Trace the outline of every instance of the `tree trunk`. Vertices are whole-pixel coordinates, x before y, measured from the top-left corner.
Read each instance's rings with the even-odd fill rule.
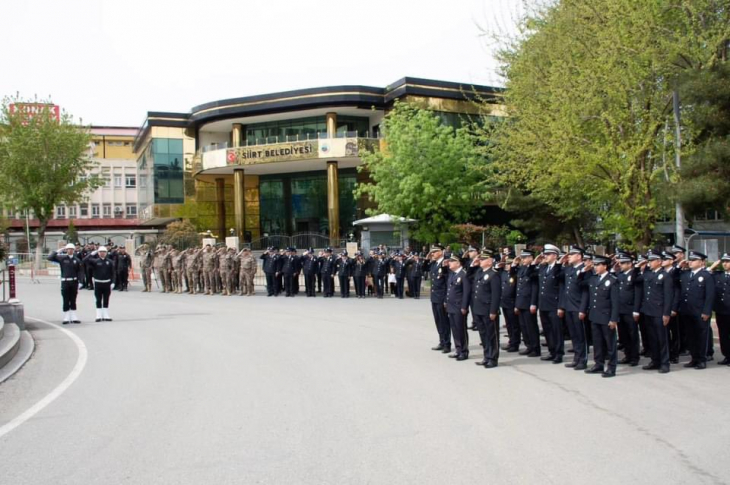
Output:
[[[45,241],[45,234],[47,227],[48,223],[48,219],[39,219],[38,235],[36,243],[35,256],[33,266],[36,271],[40,270],[43,260],[44,254],[43,249]]]
[[[572,231],[576,241],[576,244],[582,248],[584,248],[584,242],[579,231],[578,231],[577,227],[573,226]]]

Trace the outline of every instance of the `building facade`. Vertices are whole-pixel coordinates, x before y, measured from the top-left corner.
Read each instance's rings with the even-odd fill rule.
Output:
[[[339,245],[357,230],[353,222],[364,217],[368,201],[355,199],[355,185],[369,179],[367,173],[359,170],[362,150],[381,149],[380,127],[384,118],[397,100],[410,102],[439,113],[446,122],[458,123],[461,115],[485,114],[476,100],[493,100],[500,94],[496,88],[404,77],[388,87],[342,86],[306,89],[215,101],[194,107],[189,113],[150,112],[135,142],[140,183],[140,213],[143,220],[158,225],[182,216],[196,220],[197,225],[219,239],[235,234],[242,242],[265,245],[279,236],[288,238],[299,246]]]

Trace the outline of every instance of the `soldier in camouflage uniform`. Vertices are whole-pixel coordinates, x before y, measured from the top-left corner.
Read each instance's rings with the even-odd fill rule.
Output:
[[[144,244],[138,248],[135,253],[139,256],[140,266],[144,287],[143,292],[151,292],[151,279],[152,267],[154,256],[152,252],[147,244]]]
[[[163,293],[166,293],[166,281],[164,271],[163,269],[164,265],[165,251],[163,246],[159,246],[155,251],[153,262],[153,267],[156,278],[160,286]]]
[[[219,273],[221,281],[221,293],[225,296],[230,296],[232,292],[231,285],[231,276],[233,268],[233,260],[228,250],[221,248],[224,250],[219,252]]]
[[[241,296],[246,295],[251,297],[254,293],[254,279],[257,269],[257,263],[255,259],[251,254],[250,249],[245,248],[238,254],[239,266],[239,271],[240,293]]]
[[[207,245],[202,254],[202,265],[204,284],[205,294],[209,295],[213,294],[215,287],[215,264],[216,266],[215,256],[216,256],[211,245]]]
[[[173,287],[172,278],[173,274],[172,255],[172,248],[168,245],[165,250],[163,261],[163,265],[162,269],[164,274],[166,292],[171,293],[173,292]]]
[[[174,292],[178,294],[182,293],[183,289],[184,281],[184,277],[185,269],[184,271],[185,259],[186,253],[175,249],[172,253],[172,259],[171,257],[172,264],[173,276],[172,280]]]

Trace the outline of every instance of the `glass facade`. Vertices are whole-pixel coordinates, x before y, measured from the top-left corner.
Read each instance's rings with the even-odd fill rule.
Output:
[[[313,233],[328,234],[327,187],[327,179],[326,172],[304,172],[306,173],[261,176],[259,188],[260,196],[260,231],[269,235],[280,234]],[[353,191],[355,187],[357,174],[355,170],[346,169],[339,171],[340,205],[340,232],[344,235],[350,232],[356,215],[356,201]]]
[[[245,140],[242,145],[254,145],[299,140],[316,139],[327,136],[326,116],[277,121],[247,125],[245,129]],[[357,133],[357,136],[364,137],[368,135],[369,129],[369,119],[365,117],[338,116],[336,127],[336,137],[343,137],[349,134]]]
[[[139,189],[139,198],[140,210],[156,204],[184,204],[184,173],[183,140],[170,138],[153,138],[141,155],[138,160],[138,171],[140,180]]]

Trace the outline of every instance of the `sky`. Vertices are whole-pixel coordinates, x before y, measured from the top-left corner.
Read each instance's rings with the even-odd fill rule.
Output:
[[[503,85],[493,53],[495,46],[487,32],[512,32],[522,9],[522,0],[338,0],[193,0],[63,0],[10,1],[1,4],[0,9],[4,20],[0,35],[0,96],[20,95],[25,98],[49,98],[85,124],[113,126],[141,126],[148,111],[189,112],[192,107],[209,101],[304,88],[350,84],[383,87],[405,76],[496,86]]]

